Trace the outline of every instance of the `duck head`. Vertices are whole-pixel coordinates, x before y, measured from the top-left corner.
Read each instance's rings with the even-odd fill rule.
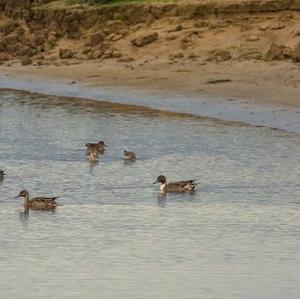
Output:
[[[160,175],[156,178],[158,179],[154,182],[152,183],[154,184],[158,183],[165,184],[166,182],[166,177],[164,175]]]
[[[21,191],[20,191],[19,195],[18,195],[14,198],[21,197],[28,197],[29,195],[28,191],[24,190],[23,190]]]
[[[98,144],[106,148],[109,147],[103,142],[105,141],[99,141]]]

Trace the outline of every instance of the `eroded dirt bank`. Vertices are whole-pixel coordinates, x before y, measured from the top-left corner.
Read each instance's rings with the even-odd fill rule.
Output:
[[[66,5],[63,1],[43,1],[50,3],[43,4],[39,1],[9,0],[0,2],[0,61],[4,63],[11,60],[17,59],[25,65],[30,64],[68,64],[72,59],[101,61],[111,59],[130,65],[134,62],[146,65],[153,61],[164,60],[171,64],[175,64],[187,60],[199,62],[238,60],[279,60],[300,61],[300,0],[238,1],[227,1],[229,0],[193,2],[181,1],[175,4],[137,4],[99,7]]]

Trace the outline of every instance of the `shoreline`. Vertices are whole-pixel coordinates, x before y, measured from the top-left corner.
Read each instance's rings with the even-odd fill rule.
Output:
[[[228,75],[228,68],[235,70],[231,63],[226,64],[204,65],[200,70],[189,64],[184,64],[180,67],[176,66],[154,65],[150,67],[137,66],[133,69],[126,68],[125,66],[106,64],[100,66],[95,63],[78,63],[71,65],[42,67],[34,66],[26,67],[15,64],[9,67],[0,66],[0,89],[8,89],[21,90],[49,95],[82,98],[119,104],[134,105],[153,109],[194,115],[228,121],[238,122],[256,126],[270,127],[300,134],[300,103],[297,97],[300,93],[298,84],[290,88],[280,77],[278,81],[270,79],[267,85],[260,81],[266,73],[251,72],[251,68],[258,68],[257,64],[248,65],[247,73],[243,75],[243,67],[239,61],[238,71],[232,71],[230,79]],[[293,68],[296,73],[300,66],[281,63],[277,65],[262,66],[271,74],[274,68]],[[233,81],[217,84],[207,84],[208,79],[213,80],[229,79]],[[288,91],[284,98],[280,97],[280,92],[285,91],[285,87]],[[243,97],[251,88],[253,93]],[[164,80],[156,75],[167,76]],[[273,89],[269,90],[269,84],[274,85]],[[201,77],[200,84],[194,83]],[[241,76],[236,84],[235,78]],[[264,98],[266,94],[270,94],[268,98]],[[181,68],[181,72],[175,71]],[[291,71],[287,74],[291,77]],[[158,69],[153,71],[151,68]],[[217,73],[214,68],[218,69]]]
[[[181,0],[175,3],[146,3],[110,6],[77,5],[49,0],[28,2],[23,0],[19,2],[12,1],[9,5],[0,5],[0,88],[23,90],[45,94],[90,99],[129,105],[136,105],[161,110],[185,113],[229,121],[236,121],[258,126],[270,127],[300,133],[300,33],[298,25],[300,21],[300,0],[261,1],[253,0],[209,0],[199,3],[193,0]]]

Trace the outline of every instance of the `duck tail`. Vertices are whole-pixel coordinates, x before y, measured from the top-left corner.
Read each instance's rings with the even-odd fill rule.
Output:
[[[187,182],[189,183],[186,184],[186,188],[191,191],[193,191],[197,188],[196,187],[199,183],[195,180],[194,179]]]
[[[55,197],[52,197],[50,200],[50,202],[56,203],[56,199],[60,198],[59,197],[59,196]]]
[[[50,204],[52,207],[63,206],[63,205],[57,202],[56,199],[60,197],[58,196],[56,197],[54,197],[50,202]]]
[[[199,183],[196,182],[192,184],[192,190],[194,191]]]

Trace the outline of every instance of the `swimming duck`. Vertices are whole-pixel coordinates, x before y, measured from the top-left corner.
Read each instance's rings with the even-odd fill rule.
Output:
[[[5,172],[4,171],[0,169],[0,180],[3,180],[4,178]]]
[[[30,199],[29,200],[29,195],[28,191],[24,190],[23,190],[15,197],[22,197],[24,198],[23,205],[26,212],[30,209],[39,210],[52,210],[56,208],[58,204],[57,205],[56,199],[59,197],[37,197]]]
[[[165,193],[172,192],[176,193],[191,192],[195,191],[195,188],[197,184],[195,180],[191,180],[174,182],[167,183],[166,177],[162,175],[160,175],[156,178],[158,179],[152,184],[160,183],[160,191]]]
[[[133,161],[136,160],[136,156],[135,153],[130,151],[125,150],[123,151],[124,155],[124,159],[129,161]]]
[[[108,146],[102,141],[97,142],[99,143],[88,143],[84,145],[87,147],[87,148],[88,153],[90,150],[94,150],[98,152],[99,153],[104,153],[105,150]]]

